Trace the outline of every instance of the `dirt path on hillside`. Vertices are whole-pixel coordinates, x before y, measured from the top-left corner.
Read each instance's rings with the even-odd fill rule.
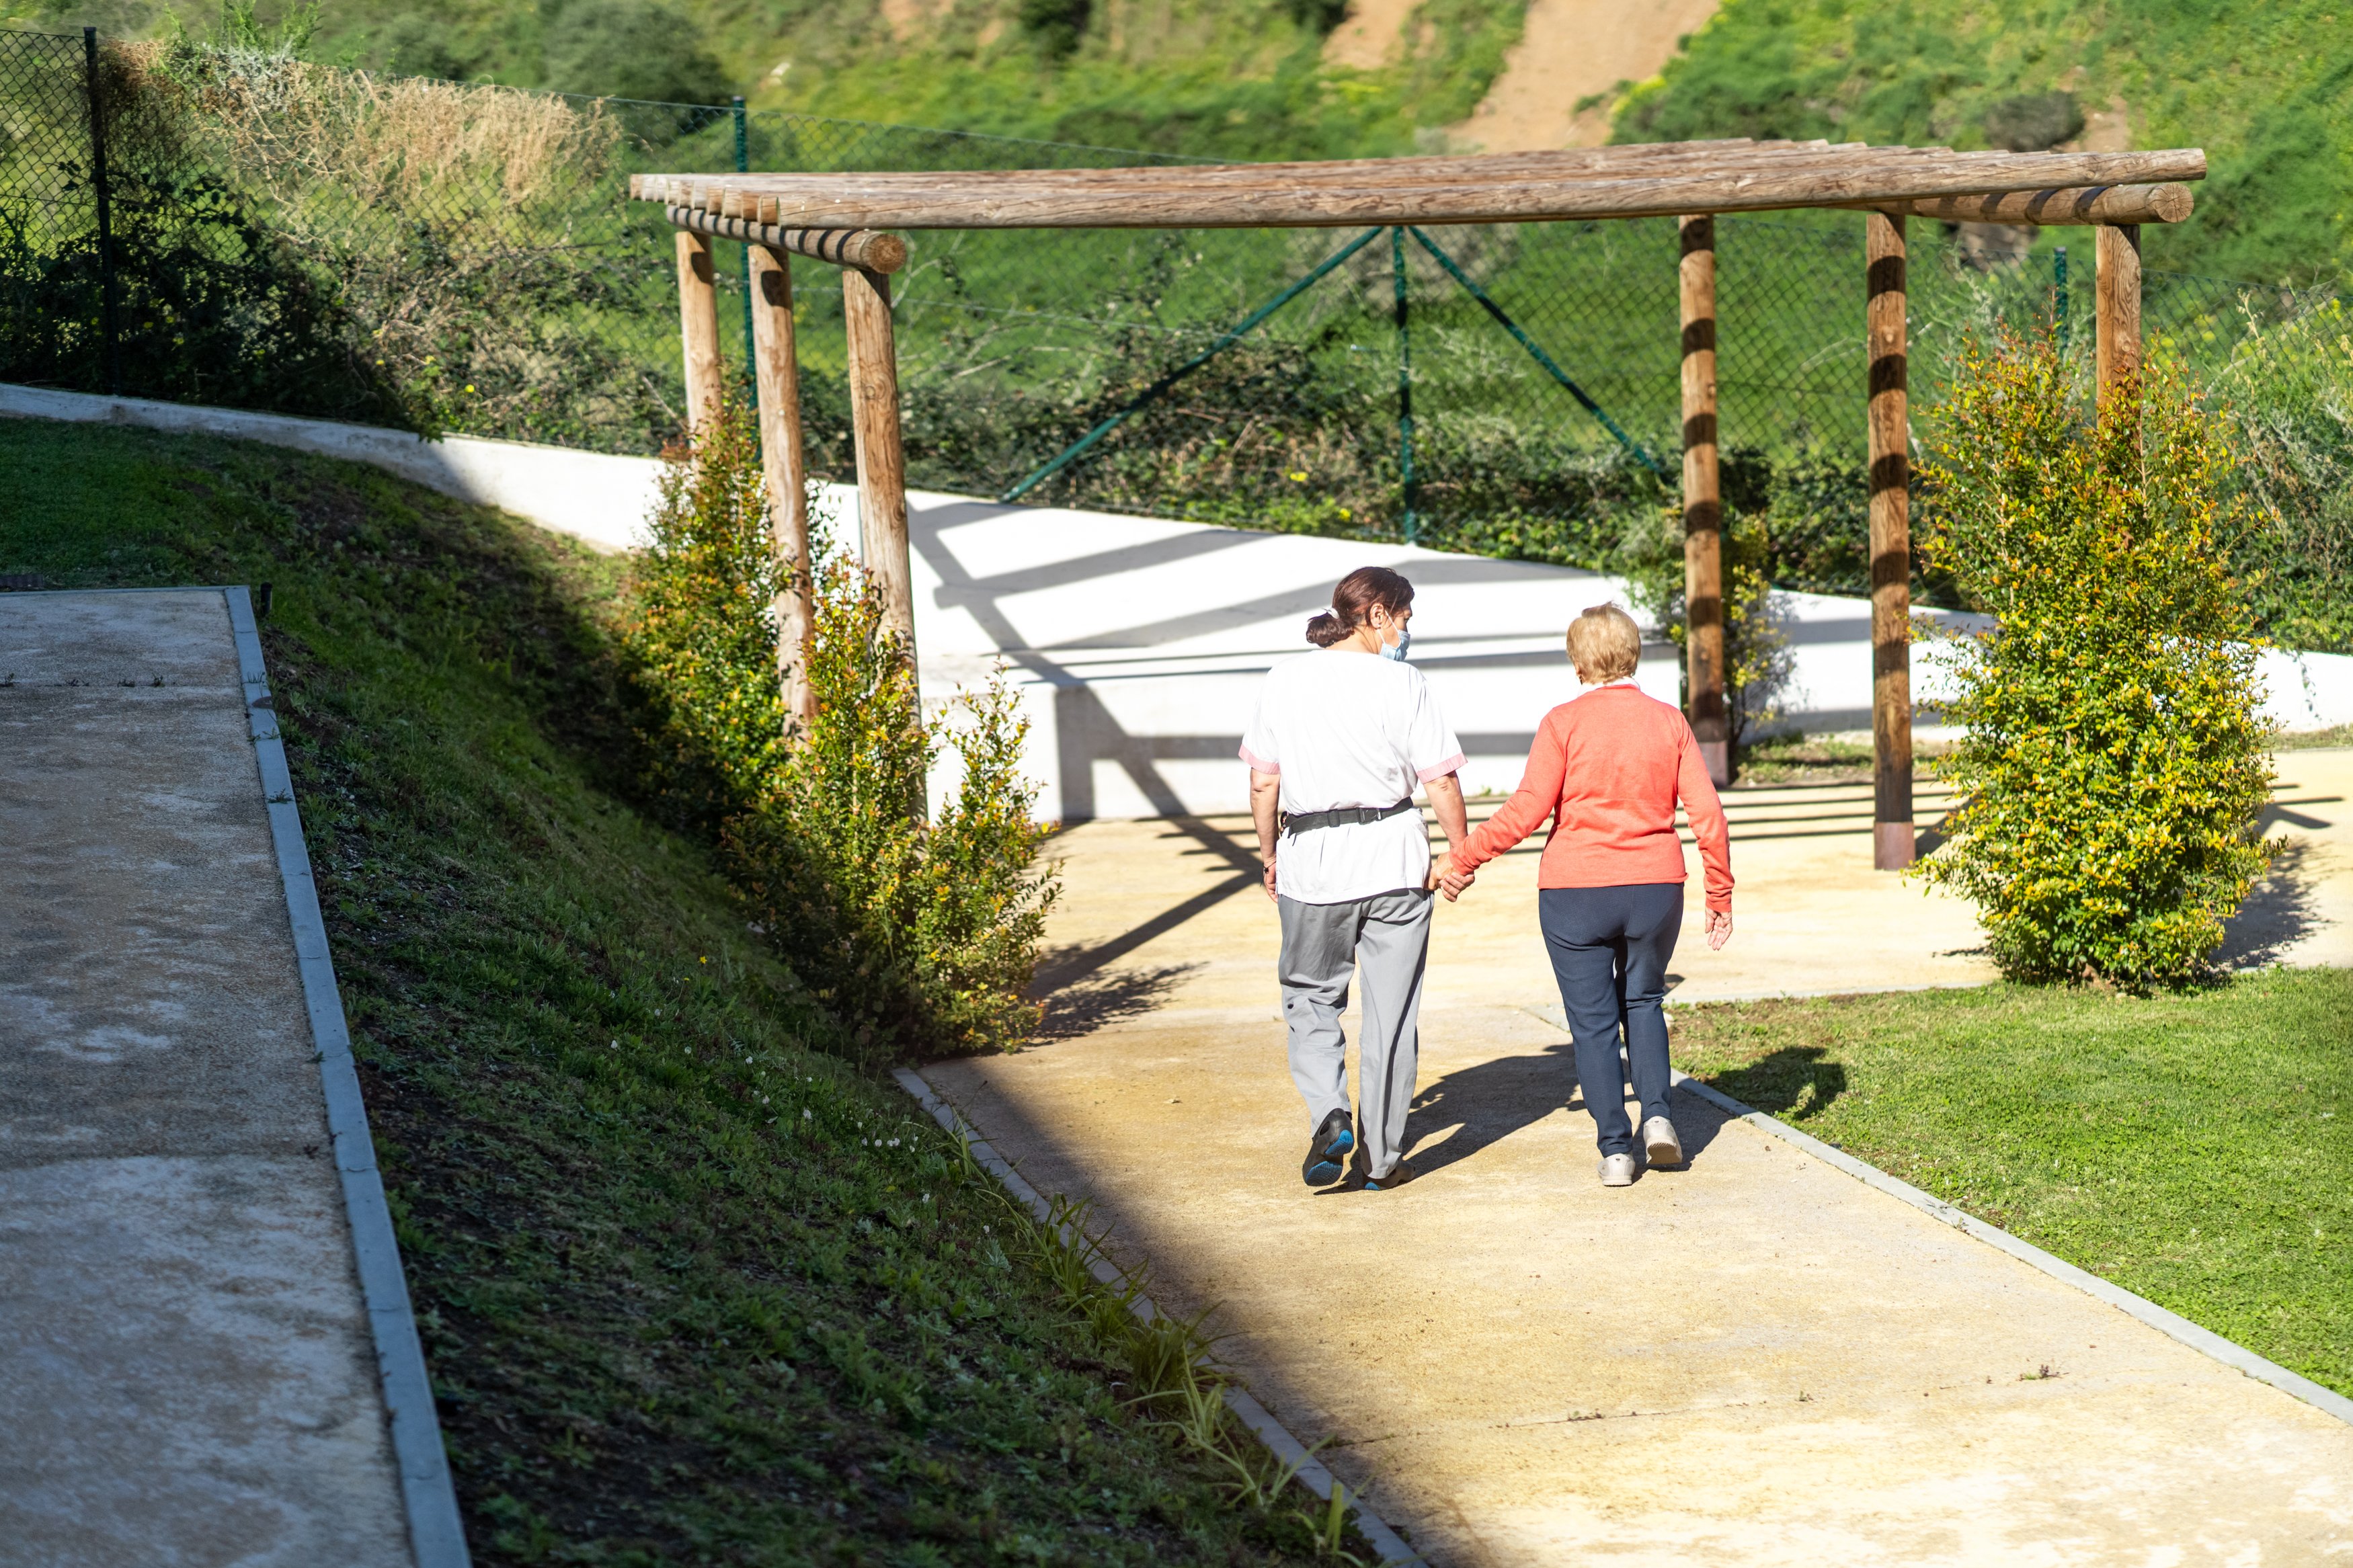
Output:
[[[1718,0],[1530,0],[1521,41],[1507,54],[1504,68],[1473,114],[1451,131],[1456,138],[1490,153],[1599,145],[1609,132],[1607,103],[1577,113],[1578,100],[1610,91],[1620,81],[1641,81],[1658,73],[1675,51],[1679,38],[1697,28],[1716,11]]]
[[[1354,0],[1345,18],[1325,39],[1322,56],[1325,65],[1364,70],[1379,69],[1391,57],[1408,21],[1419,4],[1419,0]]]

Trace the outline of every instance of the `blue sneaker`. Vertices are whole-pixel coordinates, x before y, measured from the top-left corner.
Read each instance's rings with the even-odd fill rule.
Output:
[[[1377,1178],[1365,1171],[1360,1151],[1353,1184],[1356,1190],[1366,1192],[1378,1192],[1393,1190],[1413,1179],[1415,1173],[1401,1157],[1389,1171]]]
[[[1303,1179],[1311,1187],[1329,1186],[1340,1181],[1345,1173],[1348,1157],[1356,1146],[1352,1120],[1345,1110],[1335,1110],[1328,1115],[1314,1134],[1302,1168]]]

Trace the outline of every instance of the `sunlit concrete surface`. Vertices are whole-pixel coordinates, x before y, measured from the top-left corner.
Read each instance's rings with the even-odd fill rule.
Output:
[[[1156,1299],[1181,1311],[1216,1306],[1223,1354],[1293,1432],[1333,1438],[1332,1467],[1440,1565],[1670,1564],[2302,1564],[2353,1559],[2353,1428],[1684,1094],[1676,1102],[1692,1166],[1605,1191],[1533,923],[1534,853],[1507,857],[1437,918],[1414,1133],[1418,1182],[1392,1194],[1313,1195],[1295,1174],[1306,1129],[1285,1068],[1272,978],[1275,919],[1257,886],[1246,821],[1090,823],[1060,837],[1067,890],[1052,928],[1050,1038],[1017,1055],[936,1065],[925,1076],[1042,1190],[1093,1199],[1124,1258],[1150,1260]],[[1734,793],[1736,939],[1711,955],[1689,926],[1674,964],[1678,998],[1975,983],[1990,976],[1967,905],[1871,869],[1867,792],[1844,787]],[[2272,933],[2239,957],[2338,961],[2353,889],[2345,830],[2353,752],[2285,753],[2278,825],[2302,837],[2300,881],[2266,905]]]
[[[364,1311],[290,931],[222,594],[193,589],[162,594],[0,594],[0,1563],[49,1565],[394,1565],[411,1561],[369,1327]]]

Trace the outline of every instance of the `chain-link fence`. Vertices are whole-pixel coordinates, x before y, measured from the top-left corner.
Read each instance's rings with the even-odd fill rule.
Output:
[[[679,432],[682,399],[670,243],[661,214],[624,195],[631,172],[1105,166],[1174,160],[1136,153],[709,106],[638,103],[359,73],[235,52],[0,32],[2,378],[630,452],[654,452]],[[1680,428],[1675,225],[1664,219],[1385,230],[919,232],[896,290],[910,476],[918,485],[1225,521],[1430,542],[1599,566],[1672,496]],[[1787,586],[1855,593],[1864,587],[1862,218],[1823,212],[1718,220],[1721,415],[1728,502],[1771,520],[1775,575]],[[2346,560],[2353,363],[2334,300],[2152,269],[2144,292],[2147,326],[2242,409],[2277,525],[2263,554],[2306,608],[2266,612],[2311,647],[2353,641],[2353,616],[2310,605]],[[1910,301],[1915,412],[1934,405],[1947,351],[1973,328],[2057,329],[2087,361],[2093,342],[2088,232],[1956,228],[1915,220]],[[850,467],[837,286],[828,268],[803,267],[796,290],[814,466],[839,474]],[[740,246],[722,245],[723,351],[740,372],[748,334]],[[1060,468],[1038,470],[1193,360],[1202,361]],[[1233,328],[1347,248],[1348,255],[1227,347]]]

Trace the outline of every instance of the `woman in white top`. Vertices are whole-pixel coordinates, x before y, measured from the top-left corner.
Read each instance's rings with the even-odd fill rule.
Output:
[[[1313,1136],[1302,1175],[1314,1187],[1339,1184],[1352,1161],[1366,1190],[1394,1188],[1409,1175],[1401,1160],[1418,1062],[1418,1013],[1435,887],[1425,826],[1411,798],[1421,785],[1451,847],[1462,844],[1468,829],[1457,772],[1465,759],[1419,673],[1406,663],[1413,586],[1399,574],[1369,566],[1352,573],[1335,588],[1331,609],[1311,619],[1306,637],[1320,651],[1283,660],[1269,672],[1240,754],[1251,769],[1251,800],[1268,893],[1280,909],[1282,941],[1279,971],[1293,1077],[1306,1103]],[[1354,971],[1364,983],[1357,1119],[1351,1120],[1341,1018]]]

